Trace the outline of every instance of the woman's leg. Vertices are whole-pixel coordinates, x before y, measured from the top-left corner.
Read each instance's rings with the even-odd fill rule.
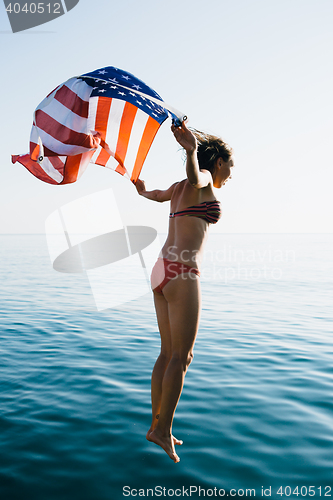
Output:
[[[151,383],[152,420],[151,426],[148,432],[148,434],[155,428],[158,421],[162,394],[162,382],[164,374],[171,357],[171,337],[168,310],[168,305],[166,300],[162,294],[154,293],[154,300],[157,319],[161,340],[161,351],[159,356],[156,361],[152,374]]]
[[[162,384],[162,394],[159,418],[154,430],[150,434],[150,439],[161,446],[176,463],[180,458],[176,455],[172,438],[172,423],[174,414],[182,389],[186,372],[189,365],[193,357],[193,348],[198,328],[201,305],[200,294],[200,285],[198,277],[187,274],[183,274],[172,280],[163,288],[163,293],[168,305],[168,310],[171,341],[171,349],[172,353],[171,358],[164,373]]]
[[[151,384],[152,417],[152,424],[146,435],[147,439],[149,439],[149,435],[156,426],[158,421],[162,395],[162,382],[166,368],[171,358],[171,337],[169,321],[168,305],[166,300],[162,294],[154,293],[154,300],[156,313],[161,339],[161,352],[155,363],[154,368],[152,373]],[[173,440],[174,444],[180,445],[184,443],[173,436]]]

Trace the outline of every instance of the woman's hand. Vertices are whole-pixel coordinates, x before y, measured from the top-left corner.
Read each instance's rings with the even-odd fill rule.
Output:
[[[136,188],[139,195],[140,195],[147,190],[146,189],[145,182],[143,180],[139,179],[138,178],[136,182],[133,181],[134,184]]]
[[[172,124],[171,129],[177,142],[184,148],[187,154],[192,154],[197,148],[197,142],[196,138],[192,132],[186,127],[185,122],[182,122],[182,123],[181,127],[176,127]]]

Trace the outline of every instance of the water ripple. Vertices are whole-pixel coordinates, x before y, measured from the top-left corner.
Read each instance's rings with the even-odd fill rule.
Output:
[[[150,423],[150,374],[159,350],[159,340],[151,296],[147,295],[118,309],[96,312],[87,283],[82,276],[63,276],[51,270],[43,236],[22,236],[2,237],[0,307],[0,346],[1,350],[0,413],[0,496],[6,500],[41,499],[117,500],[123,498],[122,487],[147,488],[159,485],[174,489],[195,485],[208,488],[255,488],[258,497],[262,487],[314,485],[323,487],[332,483],[333,458],[333,392],[331,296],[333,260],[331,235],[243,235],[217,235],[210,248],[216,254],[226,244],[230,249],[229,262],[215,262],[216,272],[237,264],[233,259],[233,250],[245,258],[240,263],[244,274],[227,282],[202,278],[203,307],[200,331],[196,343],[194,360],[186,377],[184,391],[177,410],[174,425],[174,435],[184,440],[180,464],[175,465],[159,448],[144,439]],[[269,269],[277,265],[270,261],[274,248],[296,258],[279,263],[282,279],[248,279],[255,263],[246,260],[250,250]]]

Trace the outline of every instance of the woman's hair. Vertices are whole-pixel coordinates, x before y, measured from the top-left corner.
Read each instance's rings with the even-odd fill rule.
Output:
[[[191,132],[195,135],[198,144],[197,153],[199,168],[209,170],[213,174],[215,167],[215,163],[217,159],[221,157],[223,161],[227,162],[231,157],[233,153],[232,148],[219,137],[204,133],[192,128],[191,127]]]

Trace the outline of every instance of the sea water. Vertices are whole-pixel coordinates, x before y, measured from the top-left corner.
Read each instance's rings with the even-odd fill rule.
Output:
[[[97,311],[89,283],[84,274],[63,274],[52,270],[44,235],[0,235],[0,332],[1,367],[0,378],[0,498],[7,500],[116,500],[124,498],[191,498],[224,497],[317,498],[333,496],[333,332],[332,309],[333,275],[333,234],[212,234],[207,245],[201,279],[203,303],[201,321],[192,363],[186,376],[184,388],[175,416],[173,433],[185,443],[178,449],[181,462],[174,464],[163,450],[144,438],[150,423],[150,377],[154,362],[159,353],[159,336],[150,292],[116,308]]]

